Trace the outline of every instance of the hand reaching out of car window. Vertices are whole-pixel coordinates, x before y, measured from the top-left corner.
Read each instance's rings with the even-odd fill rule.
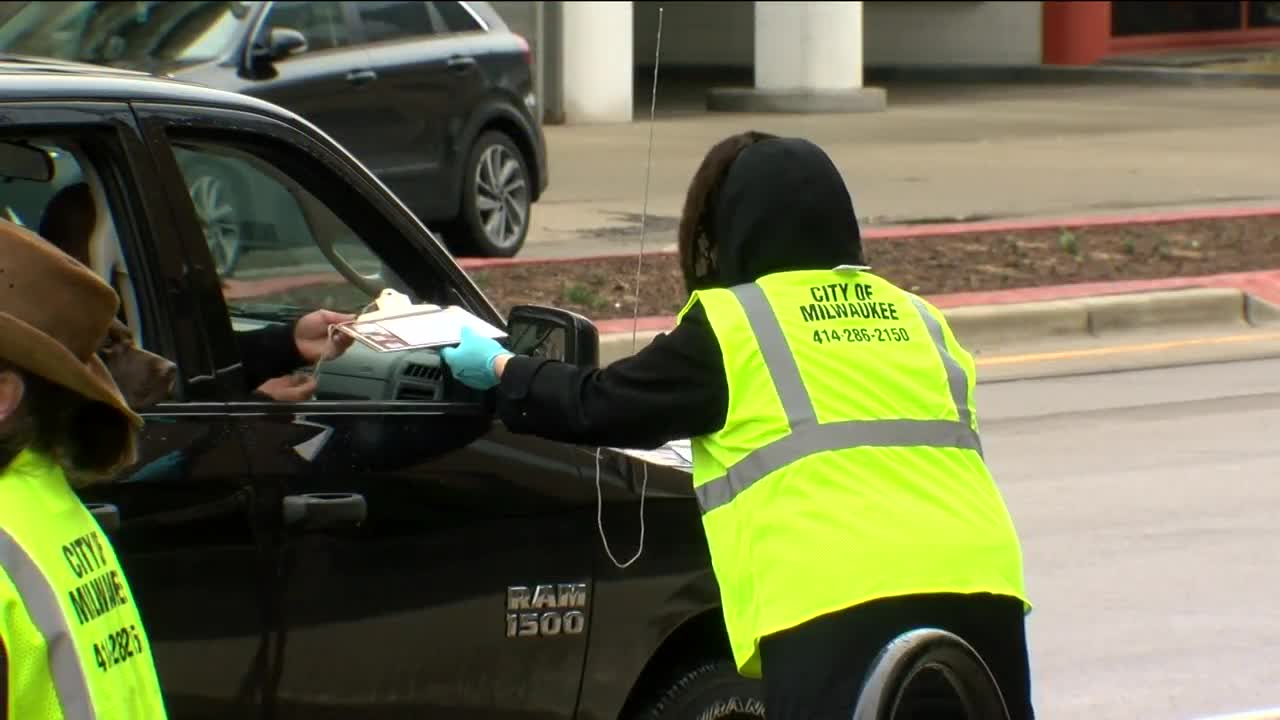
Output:
[[[353,339],[346,334],[330,330],[331,325],[352,321],[357,316],[321,309],[312,312],[300,318],[295,325],[294,338],[300,355],[308,363],[313,364],[322,360],[332,360],[342,355],[352,345]]]

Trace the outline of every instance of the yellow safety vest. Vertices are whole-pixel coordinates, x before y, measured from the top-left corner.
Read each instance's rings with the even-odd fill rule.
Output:
[[[131,592],[108,538],[65,480],[62,469],[41,454],[26,449],[0,475],[0,632],[8,655],[7,697],[8,717],[35,720],[163,720],[166,715],[151,648]]]
[[[729,397],[725,426],[720,431],[692,439],[693,481],[721,594],[724,617],[737,667],[745,677],[760,677],[759,639],[820,616],[880,598],[922,593],[998,593],[1026,600],[1020,546],[1009,514],[983,460],[973,400],[976,374],[972,357],[958,344],[941,312],[923,300],[859,268],[775,273],[750,284],[695,292],[680,317],[697,301],[703,306],[723,354]]]

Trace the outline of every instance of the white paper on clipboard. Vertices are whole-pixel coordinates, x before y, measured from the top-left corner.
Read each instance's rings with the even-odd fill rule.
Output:
[[[388,317],[365,320],[360,319],[336,326],[339,330],[378,352],[390,352],[455,345],[461,342],[462,329],[467,326],[480,335],[494,339],[500,339],[508,336],[505,332],[457,306],[433,307]]]

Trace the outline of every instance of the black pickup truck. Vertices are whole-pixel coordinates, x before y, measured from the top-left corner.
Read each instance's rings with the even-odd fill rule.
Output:
[[[693,718],[762,717],[761,687],[733,672],[708,554],[686,466],[612,449],[595,450],[510,434],[492,415],[492,397],[452,382],[434,351],[378,353],[357,345],[339,360],[321,363],[315,399],[300,403],[268,401],[249,389],[235,334],[294,319],[318,307],[357,312],[384,288],[396,288],[419,303],[459,306],[508,331],[516,349],[595,363],[598,338],[588,320],[553,308],[521,306],[504,319],[421,222],[349,153],[300,117],[255,98],[133,72],[41,59],[0,59],[0,203],[5,219],[39,230],[68,213],[87,213],[92,266],[122,295],[121,315],[142,346],[175,362],[181,374],[171,399],[147,409],[141,461],[115,481],[81,493],[116,544],[148,628],[172,718]],[[291,240],[244,254],[234,278],[218,276],[210,248],[236,232]],[[255,200],[252,213],[223,214],[225,198],[189,179],[223,166]],[[636,553],[644,482],[644,549],[636,562],[620,570],[604,551],[599,524],[620,562]]]

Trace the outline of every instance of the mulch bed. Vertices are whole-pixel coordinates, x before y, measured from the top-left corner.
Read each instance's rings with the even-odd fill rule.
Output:
[[[867,256],[874,273],[922,295],[1035,287],[1083,282],[1146,279],[1280,268],[1280,216],[1255,217],[1150,224],[929,236],[924,228],[919,237],[863,240]],[[627,256],[595,260],[495,266],[470,270],[471,275],[504,314],[515,304],[530,303],[558,306],[600,320],[632,317],[635,298],[636,257]],[[643,259],[639,304],[639,316],[672,315],[681,308],[687,297],[674,254],[650,254]]]

